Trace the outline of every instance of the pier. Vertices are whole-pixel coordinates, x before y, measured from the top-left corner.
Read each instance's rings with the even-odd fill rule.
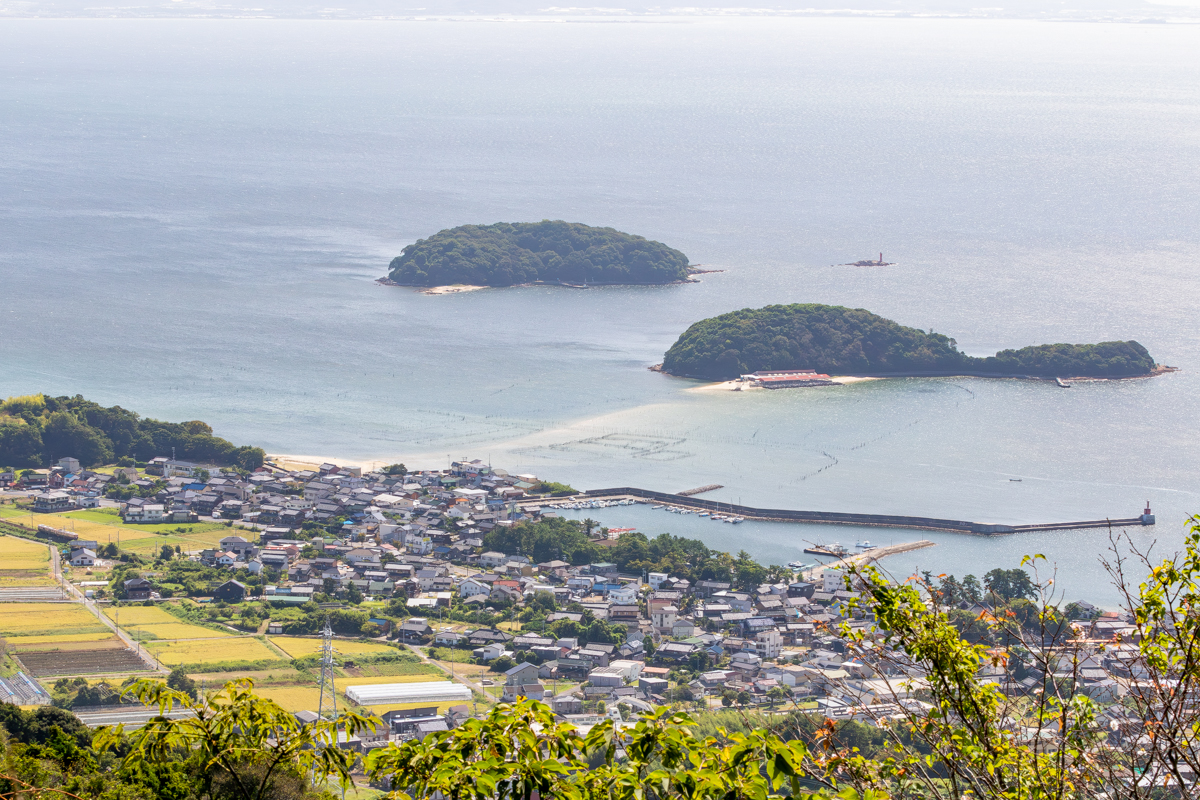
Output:
[[[679,492],[677,496],[684,497],[689,497],[723,488],[723,485],[717,484],[711,484]]]
[[[927,540],[919,540],[912,542],[908,542],[885,546],[878,546],[866,551],[854,554],[849,554],[833,562],[822,564],[804,572],[801,576],[808,581],[816,581],[822,579],[825,569],[835,569],[847,566],[873,564],[884,557],[934,546],[934,542]]]
[[[914,516],[773,509],[766,509],[628,487],[584,491],[573,498],[557,498],[563,500],[629,499],[647,501],[673,507],[712,512],[763,521],[782,522],[802,522],[841,525],[906,528],[990,536],[1029,532],[1109,528],[1154,525],[1155,519],[1148,506],[1141,516],[1122,519],[1108,519],[1020,525],[1012,525]]]

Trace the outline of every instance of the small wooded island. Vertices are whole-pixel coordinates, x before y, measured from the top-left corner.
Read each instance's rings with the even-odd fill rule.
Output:
[[[490,225],[465,225],[443,231],[409,245],[390,264],[388,281],[399,285],[428,287],[460,284],[499,287],[545,282],[577,285],[618,284],[664,284],[688,280],[688,257],[665,244],[615,230],[556,220],[533,223],[498,223]]]
[[[944,335],[904,326],[863,309],[815,304],[791,304],[739,310],[697,322],[686,330],[665,354],[662,371],[673,375],[724,381],[755,371],[809,369],[832,375],[892,376],[971,375],[990,377],[1137,377],[1154,373],[1157,366],[1145,347],[1135,341],[1117,341],[1094,344],[1048,344],[1003,351],[983,359],[958,352],[956,341]]]

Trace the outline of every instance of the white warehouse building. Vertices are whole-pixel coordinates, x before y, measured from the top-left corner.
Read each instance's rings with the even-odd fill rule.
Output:
[[[472,698],[471,691],[467,686],[449,681],[398,683],[351,686],[346,689],[345,694],[350,701],[360,706],[422,702],[439,702],[456,701],[469,702]]]

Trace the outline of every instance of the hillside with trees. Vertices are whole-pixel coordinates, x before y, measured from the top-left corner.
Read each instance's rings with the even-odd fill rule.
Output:
[[[140,416],[119,406],[104,407],[79,395],[72,397],[52,397],[40,394],[10,398],[0,403],[0,465],[21,468],[37,468],[49,466],[59,458],[76,457],[84,467],[110,464],[124,458],[140,463],[173,451],[179,459],[240,467],[251,471],[262,465],[265,455],[261,448],[235,445],[213,434],[212,427],[201,421],[171,423]]]
[[[607,228],[546,220],[536,223],[498,223],[490,225],[465,225],[443,231],[409,245],[389,265],[389,280],[400,285],[431,286],[459,284],[500,287],[540,281],[599,284],[663,284],[687,279],[688,258],[683,253],[659,242]]]
[[[955,340],[944,335],[904,326],[863,309],[815,304],[791,304],[739,310],[697,322],[686,330],[664,355],[663,371],[675,375],[723,381],[758,370],[809,369],[833,375],[932,374],[1012,375],[1038,377],[1125,377],[1151,374],[1156,364],[1144,346],[1135,341],[1117,341],[1094,344],[1050,344],[1003,351],[985,359],[969,356],[959,351]]]

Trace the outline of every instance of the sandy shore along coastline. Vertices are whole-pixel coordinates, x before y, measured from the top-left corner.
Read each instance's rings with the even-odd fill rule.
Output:
[[[325,463],[331,463],[340,466],[360,466],[365,472],[397,462],[393,460],[366,460],[298,454],[267,454],[266,460],[286,469],[315,469]]]
[[[459,293],[474,291],[489,288],[485,286],[458,284],[453,285],[439,286],[422,289],[419,293],[427,295],[441,295]]]
[[[739,380],[731,380],[722,382],[709,383],[689,388],[684,391],[695,393],[738,392],[748,392],[769,391],[762,387],[749,385]],[[831,376],[831,380],[837,384],[849,384],[868,381],[885,380],[885,378],[856,376]]]

